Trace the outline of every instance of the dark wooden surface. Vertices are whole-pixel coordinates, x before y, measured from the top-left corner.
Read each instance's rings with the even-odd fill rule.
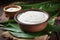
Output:
[[[52,33],[51,38],[49,40],[60,40],[60,33],[54,32]],[[6,6],[7,4],[2,5],[0,4],[0,13],[2,13],[4,11],[2,10],[4,6]],[[0,36],[0,40],[6,40],[6,39]],[[0,30],[0,34],[5,31]],[[2,28],[0,27],[0,29]],[[9,3],[8,3],[9,4]]]

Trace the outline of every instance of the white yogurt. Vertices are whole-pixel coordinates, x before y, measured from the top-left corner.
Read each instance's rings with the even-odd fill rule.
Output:
[[[5,11],[12,12],[19,11],[20,9],[19,8],[15,8],[11,7],[12,8],[9,8]]]
[[[48,19],[48,14],[46,13],[41,12],[37,11],[27,11],[23,13],[18,15],[17,18],[20,22],[27,24],[38,24],[44,22]]]

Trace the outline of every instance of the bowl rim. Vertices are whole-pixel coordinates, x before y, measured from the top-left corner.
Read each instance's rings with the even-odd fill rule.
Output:
[[[28,9],[24,10],[21,12],[16,13],[14,17],[14,19],[18,24],[29,25],[38,25],[42,24],[46,22],[48,22],[49,18],[50,20],[50,15],[46,12],[42,10],[34,9]],[[45,21],[41,23],[33,24],[27,24],[20,22],[17,18],[18,15],[24,13],[22,12],[26,12],[27,11],[40,11],[45,13],[48,14],[48,19]]]
[[[8,12],[10,11],[6,11],[6,8],[9,8],[14,6],[20,9],[18,11],[22,9],[22,7],[18,5],[7,5],[9,6],[5,6],[3,9],[3,11]],[[17,12],[16,10],[15,12]]]

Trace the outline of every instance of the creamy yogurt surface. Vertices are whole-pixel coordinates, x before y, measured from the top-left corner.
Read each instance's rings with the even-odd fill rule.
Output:
[[[17,17],[18,21],[19,21],[26,24],[38,24],[44,22],[48,19],[48,14],[43,12],[37,11],[27,11],[23,13],[18,15]]]
[[[12,8],[8,8],[6,11],[10,12],[14,12],[19,10],[21,9],[17,8],[11,7]]]

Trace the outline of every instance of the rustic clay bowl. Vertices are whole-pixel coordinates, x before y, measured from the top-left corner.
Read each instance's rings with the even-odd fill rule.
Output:
[[[40,10],[31,9],[27,10],[26,10],[16,14],[14,17],[15,21],[19,24],[21,29],[26,32],[39,32],[43,30],[47,27],[48,21],[50,17],[50,16],[47,12]],[[21,23],[17,18],[18,15],[22,13],[28,11],[32,11],[30,10],[34,11],[40,11],[45,13],[48,14],[48,18],[45,22],[38,24],[29,24]]]
[[[9,6],[5,6],[3,9],[3,10],[8,17],[10,18],[14,18],[14,15],[18,12],[20,12],[22,8],[20,7],[22,6],[14,5],[7,5]],[[12,12],[6,11],[8,8],[13,8],[11,7],[15,8],[19,8],[19,10],[17,11]]]

